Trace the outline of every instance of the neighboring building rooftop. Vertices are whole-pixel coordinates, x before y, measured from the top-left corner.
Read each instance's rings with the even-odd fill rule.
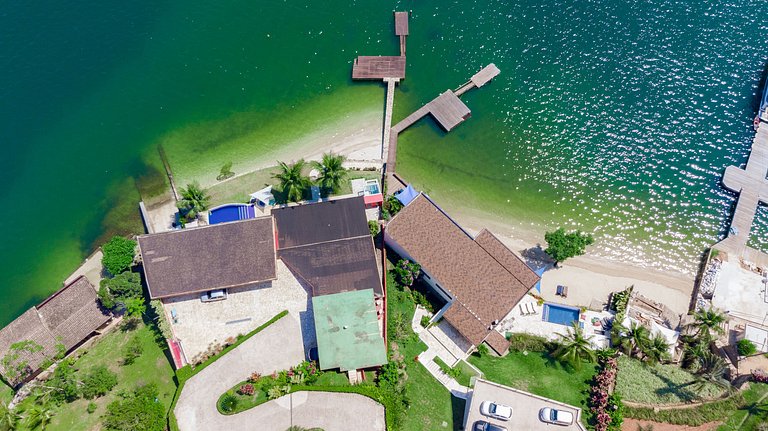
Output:
[[[150,296],[154,299],[219,289],[238,287],[276,279],[274,222],[272,216],[253,219],[141,236],[138,240]]]
[[[110,316],[102,311],[97,301],[96,290],[86,278],[81,276],[55,293],[39,305],[28,310],[0,331],[0,352],[8,352],[12,344],[24,341],[32,341],[44,348],[39,352],[22,355],[21,360],[27,361],[31,375],[35,373],[46,359],[55,356],[58,352],[56,347],[60,342],[68,352],[83,342],[96,330],[109,321]],[[5,369],[0,364],[0,373],[8,380]]]
[[[365,213],[364,196],[275,209],[271,212],[275,218],[278,241],[278,257],[297,275],[312,287],[313,295],[325,295],[355,290],[372,289],[378,296],[383,294],[376,256]]]
[[[314,297],[312,299],[317,339],[320,368],[324,370],[337,368],[343,371],[379,366],[387,362],[386,347],[379,327],[372,289],[361,290]]]
[[[540,279],[531,269],[489,232],[484,230],[474,239],[424,194],[420,194],[397,214],[389,223],[386,229],[386,238],[394,240],[408,255],[422,266],[454,298],[453,305],[444,313],[444,318],[472,343],[478,345],[494,332],[492,327],[506,316],[536,283]],[[497,351],[504,352],[504,345],[496,337],[488,342]]]

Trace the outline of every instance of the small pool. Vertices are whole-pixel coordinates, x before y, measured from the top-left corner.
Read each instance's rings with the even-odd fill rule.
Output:
[[[573,321],[579,321],[580,310],[579,308],[549,303],[545,303],[543,307],[542,320],[553,323],[569,326],[571,326]]]
[[[211,210],[209,216],[209,224],[216,224],[241,220],[255,218],[255,211],[253,205],[241,204],[227,204],[218,207]]]

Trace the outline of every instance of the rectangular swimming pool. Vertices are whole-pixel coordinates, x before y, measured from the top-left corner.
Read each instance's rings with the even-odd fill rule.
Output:
[[[571,326],[573,322],[579,320],[580,310],[581,309],[573,307],[557,304],[549,303],[545,303],[543,307],[542,320],[553,323],[569,326]]]

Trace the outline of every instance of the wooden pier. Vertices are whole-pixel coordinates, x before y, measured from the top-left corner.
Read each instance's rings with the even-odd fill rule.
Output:
[[[408,19],[408,12],[395,12],[395,34],[399,36],[400,42],[400,56],[406,56],[406,38],[409,34]]]
[[[739,258],[757,264],[768,265],[768,255],[748,246],[752,226],[759,202],[768,203],[768,181],[765,177],[768,173],[768,124],[761,122],[753,141],[751,153],[745,168],[738,168],[734,166],[728,166],[722,180],[724,186],[730,190],[739,193],[739,196],[727,238],[716,244],[714,248],[733,254]]]
[[[390,137],[392,130],[391,124],[394,100],[395,85],[399,82],[399,79],[389,78],[384,80],[387,84],[387,90],[384,121],[382,151],[381,157],[383,161],[388,159],[388,153]]]
[[[399,37],[400,43],[400,56],[358,56],[353,63],[352,76],[353,80],[386,80],[391,78],[404,79],[405,75],[406,59],[405,55],[406,51],[406,39],[408,35],[408,12],[394,12],[395,24],[395,35]]]

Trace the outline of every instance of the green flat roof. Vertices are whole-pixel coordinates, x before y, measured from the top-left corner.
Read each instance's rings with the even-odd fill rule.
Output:
[[[378,366],[387,362],[387,358],[384,340],[379,329],[374,301],[373,289],[367,289],[320,296],[312,298],[320,368],[324,370],[338,368],[342,371]]]

